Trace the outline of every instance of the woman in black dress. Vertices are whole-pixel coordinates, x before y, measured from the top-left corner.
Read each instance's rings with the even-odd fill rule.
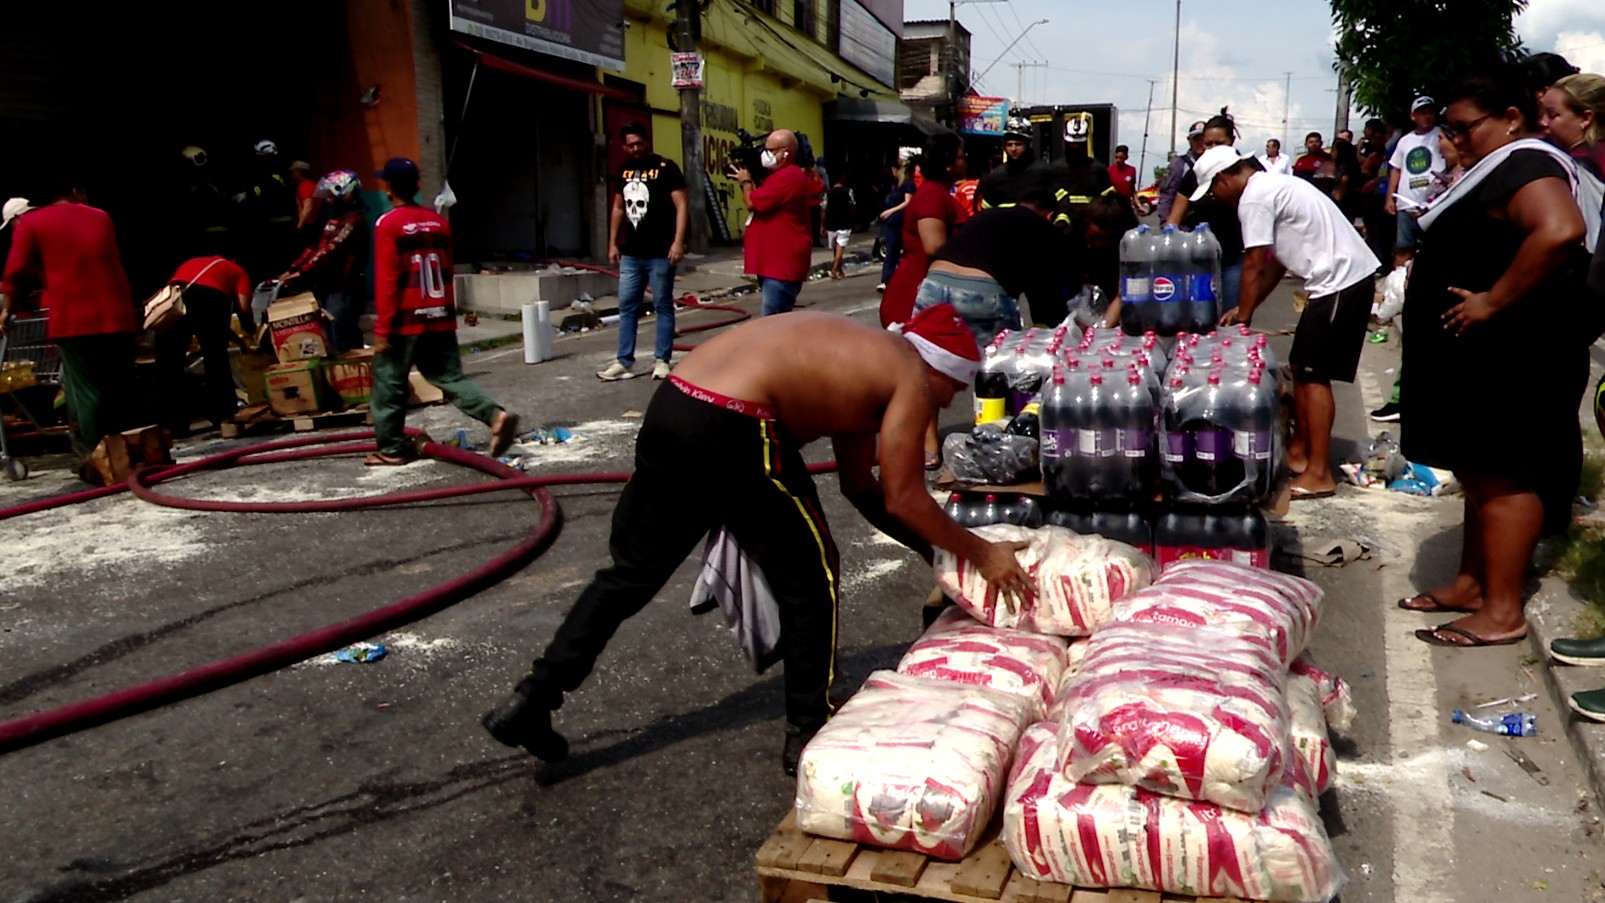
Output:
[[[1404,455],[1413,461],[1454,471],[1465,492],[1462,557],[1459,573],[1451,583],[1399,602],[1406,610],[1463,613],[1462,618],[1416,634],[1427,643],[1463,647],[1512,643],[1526,637],[1522,590],[1528,564],[1544,520],[1542,478],[1564,451],[1580,448],[1578,368],[1587,373],[1587,347],[1566,324],[1581,320],[1584,224],[1574,193],[1575,171],[1565,154],[1532,137],[1537,122],[1535,97],[1518,73],[1497,71],[1467,79],[1452,96],[1442,124],[1460,153],[1467,174],[1421,218],[1428,235],[1415,262],[1404,304],[1406,367],[1413,377],[1405,405]]]

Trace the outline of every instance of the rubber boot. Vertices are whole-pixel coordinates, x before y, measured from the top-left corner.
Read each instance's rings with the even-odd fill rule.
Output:
[[[1570,665],[1590,667],[1605,667],[1605,637],[1588,640],[1570,638],[1561,638],[1553,641],[1550,645],[1551,654],[1556,660]]]
[[[1582,716],[1595,721],[1605,722],[1605,688],[1575,693],[1569,699],[1569,707]]]
[[[818,731],[817,727],[810,729],[787,723],[782,756],[782,765],[784,773],[789,776],[796,776],[798,772],[798,765],[801,753],[808,743]]]
[[[561,701],[561,695],[546,688],[533,675],[525,677],[503,703],[483,716],[480,722],[494,739],[506,746],[523,748],[539,759],[551,763],[562,761],[568,756],[568,741],[551,726],[551,712]]]

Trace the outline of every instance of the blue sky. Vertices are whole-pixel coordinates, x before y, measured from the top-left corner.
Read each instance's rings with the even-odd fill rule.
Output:
[[[1121,112],[1119,140],[1131,147],[1133,164],[1139,162],[1150,84],[1154,80],[1152,112],[1148,119],[1148,168],[1162,162],[1171,140],[1171,67],[1176,5],[1172,0],[1120,0],[1095,4],[1084,0],[961,0],[957,19],[972,32],[973,71],[984,94],[1023,99],[1027,104],[1113,102]],[[1228,104],[1245,132],[1239,146],[1259,150],[1270,136],[1299,144],[1307,131],[1320,131],[1330,141],[1337,110],[1336,76],[1332,69],[1330,5],[1324,0],[1278,0],[1250,3],[1221,0],[1182,0],[1180,74],[1177,86],[1180,129]],[[1605,73],[1605,0],[1533,0],[1516,24],[1529,49],[1559,51],[1585,70]],[[905,0],[905,19],[947,19],[947,0]],[[1050,20],[1033,28],[1005,54],[1004,50],[1027,24],[1040,19]],[[1013,64],[1046,62],[1048,66],[1017,69]],[[1357,113],[1350,120],[1356,132],[1361,121]]]

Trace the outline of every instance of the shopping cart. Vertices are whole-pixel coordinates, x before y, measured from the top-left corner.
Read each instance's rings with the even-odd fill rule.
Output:
[[[7,398],[17,414],[31,425],[36,433],[45,432],[26,405],[17,398],[17,392],[36,386],[61,386],[61,362],[58,348],[47,337],[48,317],[12,318],[6,332],[0,335],[0,398]],[[24,479],[28,472],[25,464],[11,456],[6,440],[4,406],[0,404],[0,464],[13,482]]]

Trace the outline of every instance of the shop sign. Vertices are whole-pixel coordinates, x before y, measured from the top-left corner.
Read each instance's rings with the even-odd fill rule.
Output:
[[[704,87],[704,59],[700,53],[683,53],[671,53],[672,80],[671,86],[676,89],[700,89]]]
[[[964,134],[995,136],[1001,136],[1004,132],[1008,106],[1007,98],[984,97],[972,94],[967,94],[960,97],[958,103],[958,130]]]
[[[450,29],[461,33],[587,64],[617,70],[624,70],[624,0],[449,0]]]

